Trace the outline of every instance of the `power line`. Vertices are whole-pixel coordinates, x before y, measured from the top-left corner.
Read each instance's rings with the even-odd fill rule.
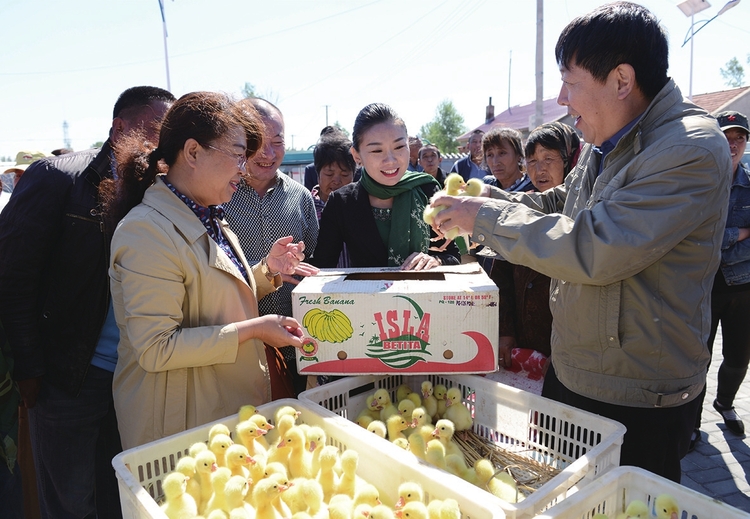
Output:
[[[374,0],[375,1],[329,15],[293,26],[280,29],[273,32],[260,35],[212,47],[205,47],[195,51],[172,54],[172,58],[180,58],[208,52],[232,46],[240,45],[246,43],[274,36],[323,22],[374,5],[384,0]],[[163,60],[160,58],[155,58],[129,62],[74,69],[40,71],[20,72],[0,72],[0,76],[48,75],[84,72],[119,68],[158,62]]]

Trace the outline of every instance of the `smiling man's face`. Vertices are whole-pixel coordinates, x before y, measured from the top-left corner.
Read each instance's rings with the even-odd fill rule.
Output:
[[[249,183],[254,189],[265,191],[275,179],[276,172],[281,165],[285,155],[284,124],[281,115],[273,110],[268,117],[263,116],[264,129],[263,146],[247,161],[247,169],[249,177]]]
[[[621,127],[617,118],[613,117],[612,108],[617,102],[617,81],[615,69],[611,72],[604,83],[598,81],[587,71],[571,63],[570,68],[560,67],[562,82],[560,93],[557,100],[559,104],[568,108],[568,114],[573,117],[575,127],[581,131],[586,142],[599,146],[614,135]]]

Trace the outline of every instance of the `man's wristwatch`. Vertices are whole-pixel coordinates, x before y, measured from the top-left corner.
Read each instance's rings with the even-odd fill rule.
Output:
[[[261,270],[262,272],[268,280],[268,281],[273,282],[274,278],[280,273],[278,272],[272,272],[269,267],[267,263],[267,256],[260,259]]]

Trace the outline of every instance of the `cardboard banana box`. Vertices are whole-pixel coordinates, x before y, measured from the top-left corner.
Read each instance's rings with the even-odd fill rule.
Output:
[[[344,269],[323,269],[319,275],[306,278],[292,291],[293,315],[304,328],[304,348],[296,363],[301,374],[330,374],[335,375],[413,373],[487,373],[497,370],[498,354],[498,288],[476,262],[457,266],[446,266],[423,272],[403,272],[393,268]]]

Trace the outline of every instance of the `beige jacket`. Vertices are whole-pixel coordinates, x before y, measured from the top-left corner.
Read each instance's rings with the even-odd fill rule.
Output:
[[[247,269],[251,274],[249,286],[235,265],[210,237],[196,215],[158,179],[146,192],[142,203],[129,212],[118,226],[111,247],[110,279],[115,315],[120,331],[117,365],[113,384],[114,398],[123,448],[128,449],[236,413],[240,405],[265,403],[271,400],[267,361],[263,343],[256,339],[239,344],[235,322],[258,316],[257,299],[276,289],[256,267]],[[234,234],[224,224],[222,229],[243,263],[245,259]]]

